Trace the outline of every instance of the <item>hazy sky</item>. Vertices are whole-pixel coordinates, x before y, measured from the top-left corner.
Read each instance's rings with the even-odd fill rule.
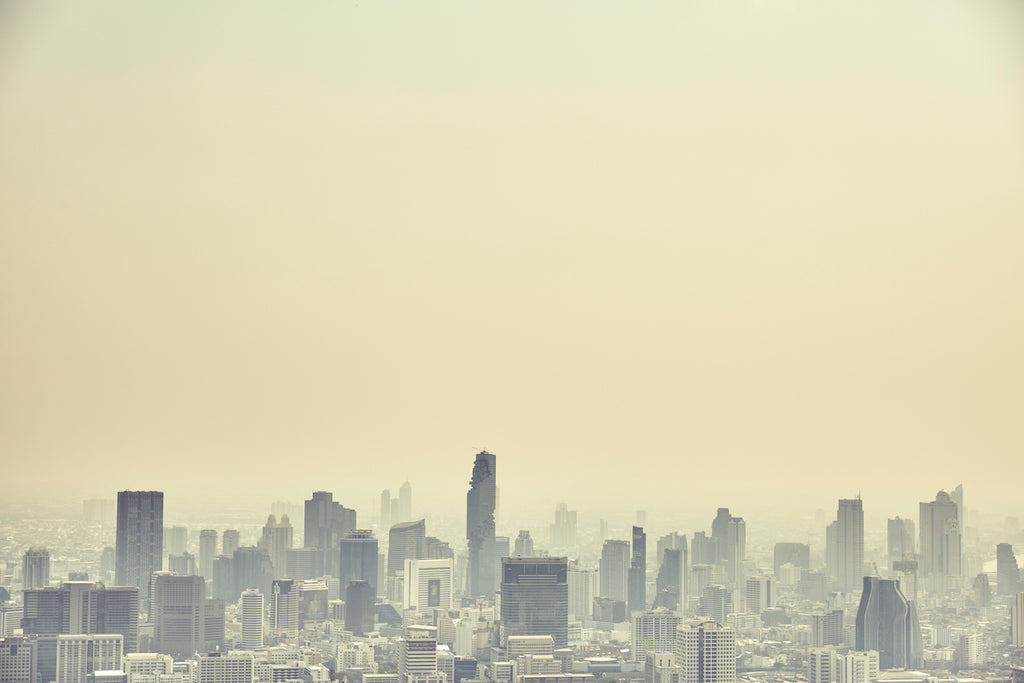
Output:
[[[1010,0],[675,0],[671,2],[26,2],[0,2],[0,455],[6,468],[2,495],[112,496],[120,488],[157,488],[178,499],[299,500],[322,488],[369,513],[380,489],[412,480],[420,509],[463,507],[474,453],[482,447],[498,454],[503,506],[601,505],[624,509],[728,505],[741,514],[756,496],[814,508],[862,492],[866,509],[911,512],[938,489],[964,482],[971,504],[1009,505],[1024,468],[1024,4]]]

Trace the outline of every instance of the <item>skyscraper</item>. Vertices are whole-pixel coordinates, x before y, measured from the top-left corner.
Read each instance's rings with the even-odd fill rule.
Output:
[[[270,559],[274,578],[284,578],[287,574],[287,551],[292,548],[293,540],[293,529],[288,516],[284,514],[279,523],[272,513],[263,528],[260,546],[266,550]]]
[[[481,450],[475,458],[469,490],[467,494],[467,532],[469,572],[469,596],[482,596],[493,597],[495,589],[495,573],[498,560],[495,551],[496,470],[496,455]]]
[[[676,657],[681,668],[680,683],[736,683],[736,635],[734,629],[714,622],[704,622],[694,626],[679,626],[677,632]]]
[[[23,570],[22,574],[23,588],[27,589],[47,587],[50,580],[50,558],[48,550],[42,547],[31,547],[25,553],[23,559]]]
[[[1020,581],[1020,571],[1011,543],[999,543],[996,548],[997,570],[997,592],[1001,595],[1014,595],[1019,591]]]
[[[899,587],[899,581],[866,576],[863,579],[863,588],[856,618],[856,651],[875,650],[879,652],[879,662],[882,669],[920,667],[924,647],[914,604],[908,602]]]
[[[947,491],[938,491],[934,502],[924,502],[920,504],[920,552],[919,569],[922,576],[937,574],[951,578],[961,576],[961,530],[958,517],[958,506]]]
[[[223,648],[224,636],[224,601],[219,599],[206,598],[205,580],[200,576],[178,576],[167,574],[155,577],[153,592],[154,651],[182,659],[197,653]]]
[[[213,577],[213,562],[217,555],[218,537],[217,531],[212,529],[205,529],[200,531],[199,544],[199,573],[204,579],[206,583],[206,590],[211,592]]]
[[[568,643],[568,602],[567,557],[507,557],[502,559],[502,571],[500,617],[505,637],[516,635],[551,635],[556,647],[565,647]]]
[[[228,556],[232,556],[234,552],[240,545],[240,535],[238,529],[226,529],[222,535],[222,555]]]
[[[681,548],[666,548],[662,553],[656,584],[656,590],[655,607],[661,607],[671,610],[684,609],[686,600],[686,586],[685,545]]]
[[[728,508],[718,508],[716,516],[712,522],[712,538],[714,545],[715,558],[714,563],[722,565],[726,568],[726,574],[731,585],[736,586],[743,586],[743,564],[745,560],[745,521],[740,517],[732,516]]]
[[[864,522],[862,502],[859,497],[855,499],[839,499],[837,518],[831,529],[831,540],[829,556],[829,572],[842,592],[853,592],[861,589],[864,559]]]
[[[403,609],[415,609],[423,613],[428,613],[433,609],[450,609],[453,605],[453,592],[454,562],[450,559],[406,559],[404,565],[404,590]]]
[[[775,583],[772,577],[762,576],[750,577],[746,580],[746,610],[749,612],[759,614],[765,610],[775,606]]]
[[[399,517],[396,521],[403,522],[412,520],[412,488],[409,482],[405,481],[399,489],[398,507]]]
[[[899,561],[913,556],[915,549],[915,532],[913,520],[898,517],[888,520],[887,525],[888,557],[891,567],[893,562]]]
[[[163,491],[120,491],[117,500],[117,520],[115,554],[115,582],[120,586],[135,586],[139,588],[142,599],[148,606],[148,599],[151,573],[162,570],[163,528]]]
[[[674,652],[677,640],[678,627],[686,622],[682,612],[667,610],[649,610],[651,611],[635,612],[631,619],[631,631],[632,661],[637,662],[646,661],[648,652]]]
[[[415,626],[410,628],[407,637],[399,641],[399,654],[398,671],[400,683],[414,683],[418,681],[429,681],[444,680],[435,678],[437,671],[437,637],[436,628],[432,627]]]
[[[300,626],[299,608],[300,598],[299,591],[301,581],[290,579],[275,579],[272,583],[272,618],[271,622],[274,629],[281,632],[285,637],[296,637]]]
[[[390,529],[394,522],[392,512],[392,502],[390,489],[386,489],[381,492],[380,501],[380,511],[378,528],[382,534],[384,529]]]
[[[632,526],[632,548],[630,564],[628,575],[628,607],[631,612],[646,610],[646,535],[642,527],[638,526]]]
[[[389,533],[389,537],[387,571],[388,575],[394,575],[403,570],[406,559],[423,559],[425,555],[425,519],[412,522],[404,522],[393,525]]]
[[[239,620],[241,624],[241,648],[247,650],[253,650],[262,649],[264,642],[263,625],[264,603],[264,595],[256,589],[248,589],[243,591],[239,603]]]
[[[551,544],[553,548],[560,549],[574,548],[576,541],[577,515],[576,511],[568,511],[566,503],[560,503],[556,507],[554,524],[551,527]]]
[[[513,555],[520,556],[532,556],[535,554],[534,549],[534,543],[529,531],[530,530],[520,530],[515,542],[515,546]]]
[[[357,527],[357,515],[354,509],[347,508],[333,500],[333,493],[318,491],[313,493],[311,498],[305,502],[304,537],[304,547],[319,549],[315,575],[328,574],[337,576],[338,544],[343,536]]]
[[[599,568],[600,590],[600,596],[618,601],[626,601],[628,596],[630,559],[630,542],[619,540],[606,540],[603,545]]]
[[[377,595],[377,579],[379,562],[378,541],[370,529],[354,530],[341,539],[339,555],[339,584],[343,591],[350,581],[359,580],[364,580],[370,583],[374,595]]]

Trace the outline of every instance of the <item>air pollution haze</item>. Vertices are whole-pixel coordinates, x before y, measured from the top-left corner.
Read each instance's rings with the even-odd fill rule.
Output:
[[[1024,4],[1009,2],[694,1],[665,3],[571,2],[45,3],[0,4],[0,434],[6,500],[109,497],[122,489],[163,490],[169,501],[297,501],[322,488],[359,507],[372,506],[380,490],[410,479],[425,510],[463,510],[472,455],[483,448],[499,455],[501,500],[550,512],[555,502],[607,510],[779,506],[832,509],[840,496],[908,508],[961,481],[978,504],[997,509],[1018,500],[1024,433],[1024,268]]]

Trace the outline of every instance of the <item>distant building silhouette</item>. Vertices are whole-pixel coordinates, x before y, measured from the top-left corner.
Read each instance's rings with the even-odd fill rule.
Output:
[[[42,547],[30,547],[23,556],[23,566],[22,577],[24,589],[42,588],[49,585],[50,577],[50,556],[48,550]]]
[[[774,574],[777,579],[781,577],[781,567],[786,564],[790,564],[798,569],[805,570],[810,569],[810,549],[809,545],[803,543],[787,542],[780,542],[775,544],[773,554],[773,568]]]
[[[961,577],[962,572],[961,529],[958,517],[958,506],[947,491],[939,491],[934,501],[920,504],[920,549],[919,568],[921,575],[925,577],[936,574],[949,578]]]
[[[565,503],[561,503],[556,506],[555,515],[555,520],[550,529],[551,541],[551,547],[558,549],[574,548],[576,544],[577,520],[577,515],[576,511],[569,511]]]
[[[630,559],[630,547],[629,542],[620,540],[606,540],[603,545],[600,563],[600,596],[613,600],[619,600],[626,601],[628,596]]]
[[[326,574],[337,576],[338,544],[342,537],[357,527],[357,515],[355,510],[345,507],[333,499],[333,494],[325,491],[313,492],[311,499],[305,501],[304,536],[304,547],[318,549],[314,576]]]
[[[224,600],[206,598],[205,580],[200,576],[178,576],[166,574],[157,576],[154,581],[153,602],[154,650],[159,653],[171,655],[176,659],[183,659],[196,653],[224,648]]]
[[[1021,589],[1020,580],[1020,571],[1012,545],[1008,543],[999,543],[996,548],[997,572],[997,592],[1001,595],[1014,595]]]
[[[352,581],[345,587],[345,629],[360,637],[374,630],[375,614],[375,596],[371,585],[365,581]]]
[[[628,585],[628,606],[631,612],[643,611],[647,608],[646,591],[646,534],[641,526],[632,526],[632,550],[629,570],[627,575]]]
[[[514,551],[512,554],[515,556],[534,556],[535,552],[534,543],[531,537],[529,530],[520,530],[516,539]]]
[[[222,535],[222,555],[232,556],[234,552],[240,545],[240,535],[238,530],[234,529],[226,529]]]
[[[826,551],[828,572],[840,591],[849,593],[861,590],[862,584],[864,557],[864,521],[862,501],[859,497],[855,499],[839,499],[837,518],[827,529]]]
[[[897,517],[887,521],[887,528],[888,558],[890,565],[894,562],[913,557],[915,553],[915,526],[913,520]]]
[[[287,552],[293,545],[293,528],[287,515],[283,515],[279,521],[272,513],[262,529],[262,537],[258,546],[267,551],[272,567],[272,572],[275,578],[283,578],[287,576]]]

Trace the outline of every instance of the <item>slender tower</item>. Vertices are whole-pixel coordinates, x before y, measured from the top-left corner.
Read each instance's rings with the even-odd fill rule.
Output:
[[[493,597],[495,590],[495,576],[498,559],[495,555],[496,464],[496,456],[485,451],[476,454],[467,500],[467,534],[469,561],[469,596],[482,596]]]
[[[151,573],[162,570],[163,522],[163,491],[122,491],[118,493],[115,555],[115,583],[120,586],[138,586],[147,608]]]

